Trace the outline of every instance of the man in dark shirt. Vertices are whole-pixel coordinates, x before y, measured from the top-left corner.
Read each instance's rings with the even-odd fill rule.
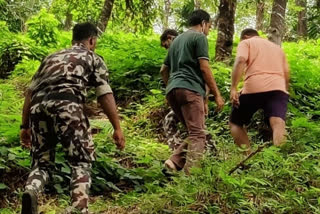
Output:
[[[183,142],[183,137],[187,135],[186,131],[181,132],[178,128],[179,119],[178,119],[173,110],[170,110],[170,111],[165,117],[163,121],[163,126],[164,134],[166,138],[168,145],[172,150],[174,150],[180,146]],[[170,46],[174,39],[178,36],[178,32],[176,30],[172,29],[166,29],[162,34],[160,37],[161,46],[167,50],[171,47]],[[211,134],[207,132],[206,135],[206,141],[205,143],[209,150],[214,151],[216,150],[216,147]],[[208,97],[207,95],[205,98],[205,114],[208,115]],[[208,95],[209,93],[208,86],[207,88],[206,86],[207,94]]]
[[[71,209],[83,213],[88,213],[89,190],[91,183],[91,178],[90,174],[92,163],[95,159],[95,151],[90,130],[89,122],[87,117],[84,113],[84,105],[87,94],[87,87],[94,87],[96,90],[96,95],[99,103],[112,124],[114,129],[113,137],[119,149],[123,149],[125,145],[125,140],[121,129],[116,106],[111,88],[108,79],[108,71],[103,59],[94,53],[97,39],[97,28],[93,25],[89,23],[84,23],[75,25],[73,32],[73,46],[69,49],[64,50],[53,54],[45,58],[33,78],[30,86],[27,91],[23,111],[21,130],[21,139],[23,146],[31,148],[32,160],[32,170],[28,178],[22,200],[22,214],[32,214],[37,213],[37,200],[38,194],[42,192],[45,184],[49,181],[49,172],[54,168],[55,150],[56,145],[59,141],[65,150],[66,156],[72,170],[71,185],[71,195],[72,205]]]
[[[187,174],[192,166],[201,159],[205,146],[205,122],[204,98],[206,95],[205,85],[207,84],[211,93],[215,96],[215,100],[217,104],[217,110],[221,110],[224,104],[224,100],[221,96],[214,79],[209,65],[208,46],[207,36],[211,25],[210,19],[210,15],[206,12],[202,10],[196,10],[191,15],[189,19],[190,29],[176,38],[172,43],[165,61],[162,67],[161,72],[164,81],[167,86],[166,88],[167,100],[180,121],[184,123],[188,130],[188,137],[185,142],[178,147],[170,158],[164,164],[169,168],[175,170],[184,169]]]

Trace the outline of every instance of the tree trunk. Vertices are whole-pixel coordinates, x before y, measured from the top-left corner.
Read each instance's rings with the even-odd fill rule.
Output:
[[[199,10],[201,6],[201,4],[200,0],[194,0],[194,10]]]
[[[276,44],[281,45],[282,39],[285,33],[285,16],[286,10],[287,0],[274,0],[272,10],[270,25],[268,33],[268,39]]]
[[[262,32],[263,28],[264,12],[265,6],[265,2],[260,0],[261,1],[257,2],[256,15],[256,30],[261,30]]]
[[[234,24],[236,5],[236,0],[220,0],[219,10],[218,21],[218,36],[216,44],[216,51],[215,60],[218,61],[227,61],[230,59],[232,52],[233,39],[234,31]]]
[[[114,2],[114,0],[105,0],[104,6],[103,7],[101,11],[100,20],[98,24],[98,28],[103,32],[106,30],[108,22],[111,16],[113,6]]]
[[[163,26],[163,30],[168,29],[169,25],[169,18],[171,10],[171,4],[170,0],[164,0],[165,6],[164,13]]]
[[[319,10],[320,8],[320,0],[317,0],[316,2],[316,6]]]
[[[65,24],[64,25],[64,30],[68,31],[70,30],[72,26],[72,22],[73,16],[71,12],[71,10],[69,7],[66,14]]]
[[[307,19],[306,15],[307,9],[307,1],[305,0],[296,0],[296,5],[303,8],[302,10],[298,12],[298,18],[297,33],[299,37],[306,38],[307,36]]]

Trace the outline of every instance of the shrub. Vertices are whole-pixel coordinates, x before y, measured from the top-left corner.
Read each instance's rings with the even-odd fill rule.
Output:
[[[33,39],[39,44],[45,46],[51,46],[57,43],[59,21],[55,18],[53,14],[48,13],[45,9],[42,9],[38,15],[34,16],[29,20],[27,22],[28,29],[27,33],[29,37]]]
[[[111,85],[117,98],[121,98],[122,101],[126,102],[136,100],[149,93],[149,90],[153,88],[158,88],[160,83],[160,75],[159,70],[165,56],[166,52],[163,48],[161,48],[158,36],[154,35],[149,36],[145,36],[130,34],[118,33],[120,34],[104,34],[98,42],[98,46],[97,53],[103,56],[110,71],[110,75]]]
[[[7,38],[0,42],[0,78],[7,78],[14,69],[17,64],[23,59],[33,59],[40,60],[45,56],[46,56],[48,50],[40,47],[37,47],[35,43],[31,40],[20,35],[18,35],[14,37],[16,38]]]

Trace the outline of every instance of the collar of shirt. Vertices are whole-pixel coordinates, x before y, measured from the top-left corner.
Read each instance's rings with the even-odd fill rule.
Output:
[[[87,49],[87,47],[82,43],[76,43],[71,46],[73,47],[78,47]]]

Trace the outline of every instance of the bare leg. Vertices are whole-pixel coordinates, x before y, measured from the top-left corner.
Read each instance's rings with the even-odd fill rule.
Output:
[[[229,123],[231,134],[236,144],[241,148],[247,149],[248,150],[244,153],[246,154],[250,154],[251,150],[250,148],[250,144],[246,129],[245,128],[235,124],[231,122],[229,122]]]
[[[269,120],[273,133],[273,142],[275,146],[280,146],[285,143],[286,139],[285,121],[281,118],[277,117],[270,117]]]

